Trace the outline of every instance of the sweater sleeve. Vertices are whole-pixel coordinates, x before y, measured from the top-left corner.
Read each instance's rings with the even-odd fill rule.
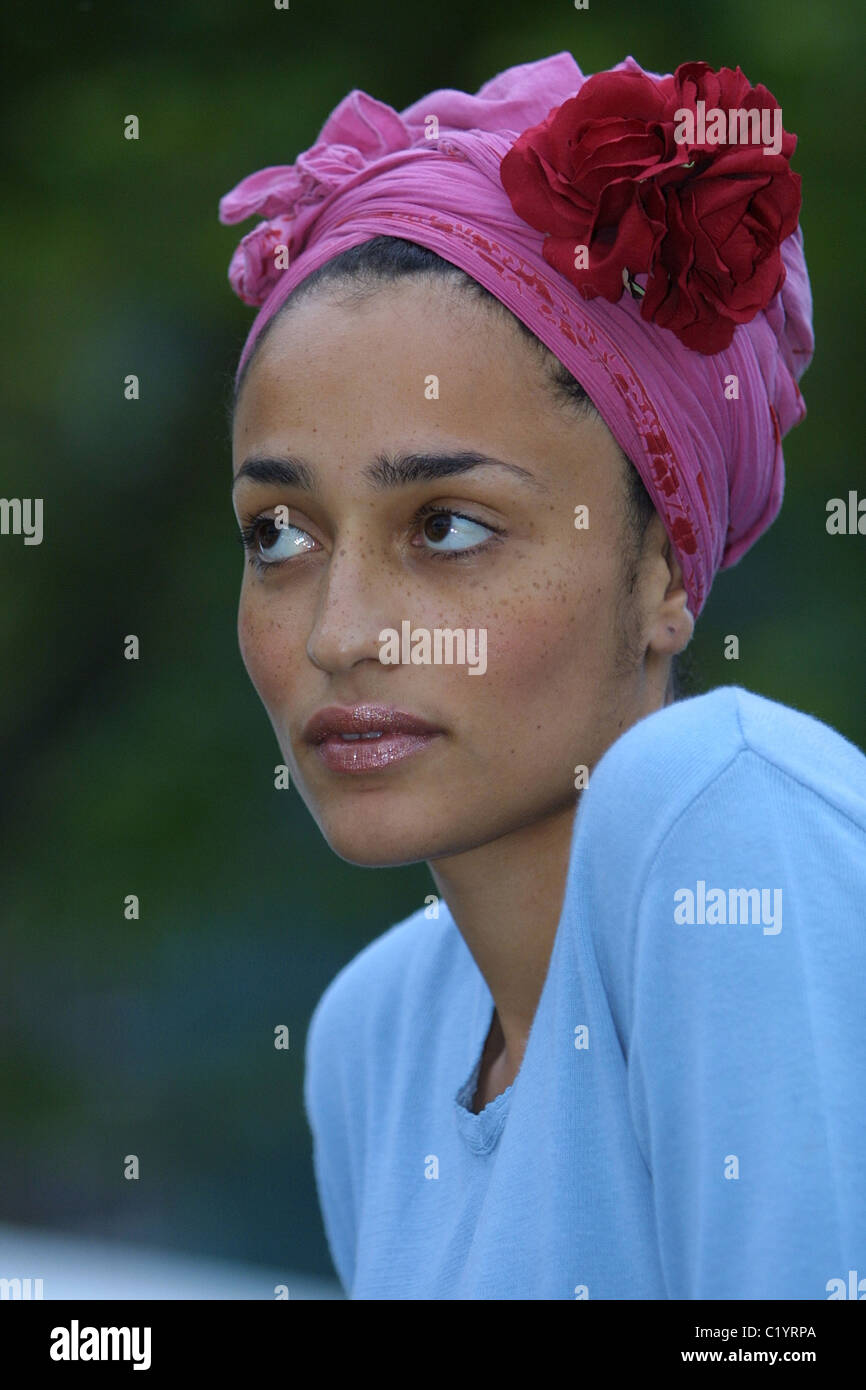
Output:
[[[851,1269],[866,1277],[866,837],[864,826],[813,785],[746,746],[684,806],[655,849],[636,902],[626,1043],[629,1094],[636,1134],[652,1177],[662,1270],[670,1299],[826,1299],[848,1284]]]
[[[326,1237],[335,1268],[346,1296],[351,1297],[355,1265],[355,1206],[353,1192],[353,1158],[350,1147],[348,1127],[351,1112],[342,1063],[347,1055],[341,1041],[340,1022],[345,1015],[334,1000],[335,980],[317,1003],[308,1029],[305,1054],[304,1103],[313,1142],[313,1166]]]

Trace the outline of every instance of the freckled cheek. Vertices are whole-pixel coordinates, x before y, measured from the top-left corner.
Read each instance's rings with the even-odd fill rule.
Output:
[[[559,681],[578,682],[582,672],[596,668],[602,638],[598,612],[589,607],[584,596],[574,591],[552,590],[536,603],[519,605],[519,612],[510,612],[506,603],[487,621],[487,672],[480,684],[485,683],[510,703],[519,695],[531,696],[535,702],[546,690],[554,700],[560,698]]]
[[[291,616],[275,608],[270,612],[244,591],[239,607],[237,628],[240,652],[250,679],[269,712],[291,707],[303,664],[298,655],[304,656],[305,642]]]

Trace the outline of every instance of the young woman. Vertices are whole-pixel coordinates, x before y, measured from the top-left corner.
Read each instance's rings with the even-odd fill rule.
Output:
[[[812,356],[811,302],[799,228],[800,189],[776,99],[735,72],[691,62],[668,78],[643,72],[632,59],[587,80],[566,52],[504,72],[474,95],[437,90],[402,113],[353,90],[297,163],[252,174],[221,202],[222,220],[264,217],[237,249],[229,275],[244,302],[262,305],[239,362],[233,429],[234,503],[247,551],[239,614],[240,648],[298,790],[334,852],[360,866],[428,862],[436,893],[344,967],[318,1004],[308,1033],[305,1095],[326,1232],[343,1287],[352,1298],[827,1299],[866,1265],[866,1151],[862,1115],[866,1062],[866,758],[823,723],[733,686],[679,700],[675,668],[718,569],[736,562],[778,514],[783,486],[782,436],[805,412],[796,382]]]

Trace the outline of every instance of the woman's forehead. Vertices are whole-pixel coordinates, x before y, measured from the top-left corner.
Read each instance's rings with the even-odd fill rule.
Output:
[[[537,434],[574,439],[578,421],[552,394],[541,354],[504,312],[448,285],[430,284],[431,276],[385,284],[357,299],[329,289],[304,298],[274,321],[250,363],[235,410],[232,428],[236,447],[256,434],[301,428],[327,437],[366,433],[371,427],[397,424],[426,436],[443,430],[467,439],[482,431],[519,436],[528,444]]]

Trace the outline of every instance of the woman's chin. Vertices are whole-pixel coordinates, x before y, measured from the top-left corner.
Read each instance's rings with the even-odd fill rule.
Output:
[[[354,812],[345,816],[315,815],[316,823],[332,851],[345,861],[363,867],[397,867],[424,861],[440,852],[441,835],[436,835],[428,818],[423,817],[415,827],[405,820],[391,823],[390,818],[377,819],[373,816],[360,814],[356,808]]]
[[[368,835],[352,835],[338,836],[325,834],[325,838],[331,850],[346,862],[361,867],[399,867],[427,860],[432,852],[427,841],[419,841],[409,844],[405,836],[381,837],[372,841]]]

